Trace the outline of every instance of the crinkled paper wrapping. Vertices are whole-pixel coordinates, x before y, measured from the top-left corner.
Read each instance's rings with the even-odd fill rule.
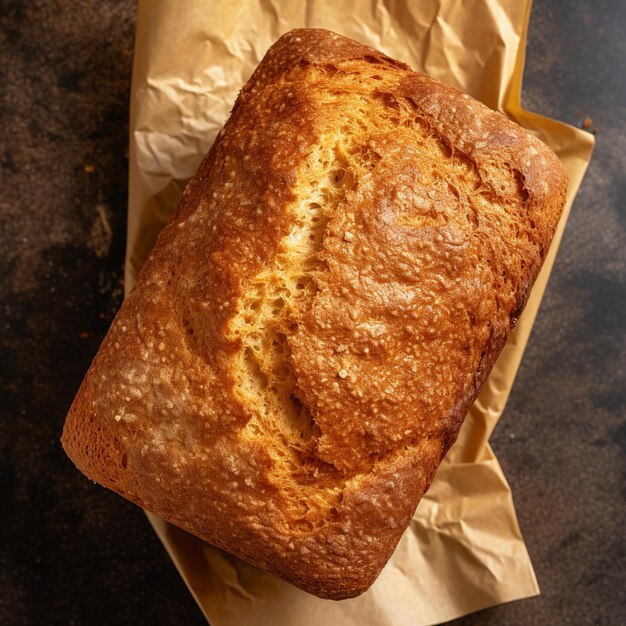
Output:
[[[270,46],[281,34],[295,27],[324,27],[369,44],[419,70],[464,90],[533,131],[556,151],[569,173],[570,184],[567,207],[550,252],[523,315],[466,420],[458,441],[445,459],[389,563],[371,589],[358,598],[337,602],[318,599],[209,545],[149,513],[152,524],[201,609],[213,626],[320,626],[410,626],[435,624],[494,605],[539,593],[532,566],[518,526],[510,489],[487,440],[504,408],[550,273],[572,201],[590,158],[594,138],[580,130],[524,111],[519,104],[530,0],[307,0],[142,0],[139,5],[132,94],[130,138],[130,184],[126,284],[129,290],[157,235],[227,117],[238,92]]]

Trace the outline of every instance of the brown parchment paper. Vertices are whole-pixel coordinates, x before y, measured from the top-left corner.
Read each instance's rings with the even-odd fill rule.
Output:
[[[158,233],[228,115],[237,94],[270,45],[283,33],[295,27],[324,27],[369,44],[417,69],[462,89],[532,130],[558,153],[570,176],[568,203],[547,260],[522,317],[465,422],[458,441],[446,457],[388,565],[370,590],[358,598],[339,602],[320,600],[252,567],[148,513],[149,519],[194,597],[212,626],[293,626],[385,626],[437,624],[489,606],[538,594],[537,582],[517,522],[510,490],[487,440],[503,410],[547,282],[573,198],[583,177],[593,146],[593,138],[585,132],[522,110],[520,100],[526,34],[531,0],[140,0],[132,88],[130,139],[130,169],[126,285],[129,290]]]

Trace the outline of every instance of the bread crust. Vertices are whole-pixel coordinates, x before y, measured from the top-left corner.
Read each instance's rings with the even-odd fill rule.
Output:
[[[269,51],[240,94],[228,121],[188,187],[113,323],[69,411],[61,443],[78,468],[90,478],[211,543],[320,597],[338,599],[356,596],[369,588],[391,555],[514,326],[542,264],[564,205],[568,178],[553,151],[528,132],[459,91],[417,72],[369,47],[327,31],[306,29],[288,32]]]

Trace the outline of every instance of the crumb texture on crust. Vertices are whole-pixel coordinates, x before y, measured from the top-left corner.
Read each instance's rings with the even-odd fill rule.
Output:
[[[176,214],[161,234],[134,288],[116,318],[69,412],[62,445],[86,475],[206,540],[321,597],[344,598],[359,594],[372,583],[390,556],[520,314],[547,251],[563,206],[567,182],[557,156],[529,133],[460,92],[420,74],[366,46],[323,30],[297,30],[284,35],[270,50],[240,94],[228,123],[188,186]]]

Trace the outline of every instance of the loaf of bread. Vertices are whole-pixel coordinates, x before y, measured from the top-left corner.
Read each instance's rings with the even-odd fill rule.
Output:
[[[272,47],[241,92],[227,123],[186,189],[175,215],[164,229],[87,374],[68,415],[62,441],[67,454],[88,477],[209,542],[322,598],[343,599],[366,591],[390,557],[519,316],[548,249],[565,201],[567,178],[555,154],[525,130],[461,92],[419,73],[371,48],[324,30],[297,30],[286,34]]]

